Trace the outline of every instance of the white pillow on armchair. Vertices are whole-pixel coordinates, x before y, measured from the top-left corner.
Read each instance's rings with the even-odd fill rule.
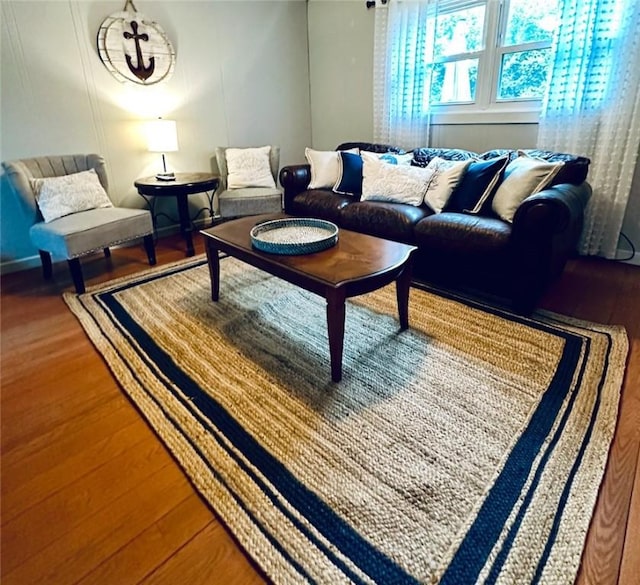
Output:
[[[237,148],[227,148],[225,153],[227,168],[227,189],[238,189],[250,187],[276,188],[275,181],[272,174],[270,163],[270,158],[271,146],[263,146],[265,147],[247,148],[243,149]]]
[[[95,170],[91,169],[86,171],[55,177],[32,179],[31,183],[38,206],[45,222],[47,223],[64,216],[79,212],[97,208],[114,207],[101,183]]]

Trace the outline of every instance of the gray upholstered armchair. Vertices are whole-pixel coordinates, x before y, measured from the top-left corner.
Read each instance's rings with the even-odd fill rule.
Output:
[[[280,147],[271,144],[269,154],[269,164],[273,181],[273,186],[255,186],[251,185],[240,188],[230,188],[228,179],[229,175],[229,170],[227,162],[227,151],[230,147],[216,147],[216,161],[220,177],[220,182],[218,196],[218,212],[221,217],[226,218],[269,213],[276,213],[282,211],[282,191],[276,187],[279,168]]]
[[[32,220],[29,234],[31,241],[39,250],[44,276],[48,280],[52,275],[52,255],[67,259],[77,293],[85,292],[84,280],[79,257],[102,249],[109,258],[109,247],[142,237],[150,265],[156,264],[152,220],[149,211],[112,206],[107,195],[105,206],[70,213],[46,222],[38,206],[34,189],[34,179],[69,176],[84,171],[94,170],[104,190],[103,197],[109,193],[104,158],[96,154],[81,155],[51,156],[17,160],[2,163],[9,181],[21,199]]]

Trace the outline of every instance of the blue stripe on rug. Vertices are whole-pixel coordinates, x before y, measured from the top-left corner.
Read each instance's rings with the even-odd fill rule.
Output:
[[[489,492],[477,516],[444,574],[440,585],[451,585],[476,582],[478,577],[499,537],[504,525],[517,502],[535,459],[552,427],[570,388],[572,378],[580,358],[582,339],[570,333],[556,330],[555,334],[565,338],[565,344],[560,362],[548,389],[543,396],[527,427],[516,443],[506,462],[502,471]]]
[[[579,393],[590,349],[590,341],[586,339],[585,354],[582,362],[576,386],[578,390],[574,391],[569,399],[569,403],[562,416],[554,435],[547,448],[535,473],[522,504],[514,521],[488,575],[486,583],[495,583],[510,551],[525,514],[532,500],[547,462],[551,456],[561,436]],[[582,449],[574,462],[573,469],[577,469],[581,461],[584,449]],[[574,474],[570,474],[564,489],[571,485]],[[598,400],[592,413],[591,421],[595,420],[594,415],[597,411]],[[583,437],[583,446],[585,445]]]
[[[96,295],[104,305],[108,307],[118,322],[136,341],[153,362],[189,399],[183,400],[170,385],[165,386],[190,409],[197,408],[211,424],[209,428],[212,432],[218,430],[271,482],[293,507],[363,572],[376,580],[386,583],[418,583],[415,579],[367,541],[315,494],[309,490],[290,473],[283,464],[271,455],[216,401],[206,393],[174,363],[171,359],[130,316],[113,295],[121,291],[159,277],[151,275],[151,278],[124,285],[108,292]],[[218,441],[272,501],[315,545],[355,582],[362,582],[356,574],[305,526],[286,509],[275,495],[271,494],[262,480],[222,442]]]
[[[551,552],[559,527],[560,521],[562,517],[561,512],[564,508],[568,499],[573,480],[579,468],[580,463],[592,434],[602,397],[602,392],[605,380],[605,374],[608,370],[610,353],[612,348],[612,338],[608,333],[606,334],[608,345],[605,360],[605,367],[598,386],[597,396],[589,425],[584,438],[577,458],[569,474],[569,479],[566,483],[558,505],[553,525],[549,534],[545,548],[537,566],[533,581],[534,584],[539,582],[545,565]]]

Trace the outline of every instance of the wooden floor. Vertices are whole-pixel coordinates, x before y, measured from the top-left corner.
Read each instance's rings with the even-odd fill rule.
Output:
[[[230,584],[263,583],[263,578],[194,490],[166,450],[122,392],[59,294],[72,285],[65,264],[54,265],[54,280],[44,284],[37,269],[2,277],[1,416],[2,477],[1,578],[3,585],[48,584]],[[604,481],[584,553],[578,583],[637,585],[640,581],[640,467],[638,463],[640,436],[640,268],[594,259],[573,261],[543,301],[543,307],[568,315],[604,323],[624,324],[630,336],[630,352],[621,403],[619,421]],[[110,260],[96,254],[82,263],[89,285],[146,268],[142,247],[115,249]],[[184,253],[179,237],[161,239],[157,249],[159,265],[182,258]],[[197,252],[204,251],[198,237]]]

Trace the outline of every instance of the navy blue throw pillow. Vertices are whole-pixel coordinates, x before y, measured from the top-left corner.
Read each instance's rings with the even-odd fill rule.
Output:
[[[447,204],[445,211],[462,212],[476,214],[480,213],[500,181],[503,172],[509,161],[508,155],[493,159],[472,162],[462,179],[454,190]]]
[[[333,191],[340,194],[360,196],[362,192],[362,177],[363,165],[361,156],[357,154],[339,151],[339,155],[340,169],[338,179],[335,184]]]

